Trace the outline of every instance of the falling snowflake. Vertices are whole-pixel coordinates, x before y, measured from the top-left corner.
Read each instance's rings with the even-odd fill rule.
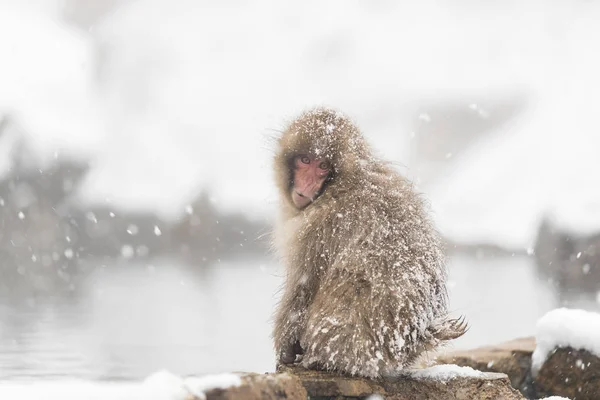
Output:
[[[68,259],[72,259],[74,255],[74,251],[70,248],[68,248],[64,250],[64,256]]]
[[[123,245],[121,249],[121,256],[126,259],[130,259],[131,258],[135,255],[135,251],[133,247],[130,245]]]

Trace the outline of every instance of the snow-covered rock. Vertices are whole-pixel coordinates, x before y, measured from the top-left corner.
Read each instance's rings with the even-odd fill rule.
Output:
[[[563,309],[552,310],[538,321],[536,336],[537,346],[533,355],[532,366],[532,372],[535,378],[535,387],[538,394],[543,395],[557,395],[580,399],[597,399],[600,392],[599,378],[600,374],[600,342],[598,332],[600,332],[600,314],[579,310]]]
[[[281,370],[300,380],[310,397],[343,398],[364,398],[374,395],[378,395],[384,398],[407,399],[431,398],[465,400],[478,398],[511,399],[523,399],[518,391],[512,388],[506,375],[497,373],[485,373],[468,368],[462,368],[455,365],[445,365],[432,367],[419,371],[413,371],[393,379],[383,380],[372,380],[342,376],[332,373],[308,370],[291,367],[281,367]]]
[[[525,394],[531,392],[532,382],[529,378],[531,367],[531,360],[532,354],[535,349],[535,340],[532,336],[513,340],[506,342],[468,350],[454,350],[442,351],[436,358],[436,363],[445,364],[454,364],[465,367],[470,367],[479,371],[504,373],[509,377],[512,386]]]
[[[549,312],[538,321],[536,331],[536,348],[532,357],[532,367],[534,374],[540,369],[552,351],[556,348],[569,348],[586,350],[600,358],[600,314],[582,310],[574,309],[560,308]]]
[[[600,391],[600,386],[598,378],[600,375],[600,358],[585,350],[568,347],[566,348],[556,348],[540,368],[535,377],[534,386],[538,395],[558,395],[575,399],[596,400]]]

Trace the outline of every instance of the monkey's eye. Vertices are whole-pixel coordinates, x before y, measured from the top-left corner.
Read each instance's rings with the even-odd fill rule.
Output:
[[[324,161],[319,164],[319,168],[323,170],[329,170],[330,168],[330,164],[328,162]]]
[[[310,164],[310,158],[307,156],[302,156],[301,155],[300,160],[303,164]]]

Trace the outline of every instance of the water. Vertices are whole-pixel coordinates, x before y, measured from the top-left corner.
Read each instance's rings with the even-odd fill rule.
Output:
[[[158,370],[165,369],[180,375],[212,373],[230,371],[273,371],[274,363],[270,334],[270,318],[277,298],[282,272],[268,259],[222,263],[205,270],[165,261],[152,265],[122,265],[98,270],[78,285],[78,296],[52,298],[4,300],[0,307],[0,381],[30,379],[41,380],[72,379],[112,381],[141,379]],[[450,264],[451,307],[454,314],[465,314],[471,325],[470,332],[453,344],[457,348],[466,348],[533,334],[536,320],[547,311],[557,306],[557,301],[547,284],[538,278],[531,260],[527,258],[501,258],[494,260],[479,260],[467,257],[455,257]]]
[[[205,271],[196,271],[191,267],[165,262],[155,264],[150,268],[144,265],[130,265],[100,270],[78,286],[83,295],[75,299],[48,299],[4,305],[0,308],[0,379],[37,378],[78,378],[96,380],[118,380],[139,379],[164,368],[179,374],[198,374],[236,370],[272,371],[274,363],[270,337],[270,319],[280,278],[274,275],[275,269],[255,261],[251,263],[238,262],[224,263]]]
[[[453,342],[452,346],[459,348],[470,348],[497,343],[519,337],[535,335],[536,320],[548,311],[558,306],[550,286],[538,276],[532,259],[523,257],[508,257],[480,260],[468,257],[458,257],[451,260],[449,281],[451,310],[455,315],[464,314],[469,322],[470,328],[466,335]]]

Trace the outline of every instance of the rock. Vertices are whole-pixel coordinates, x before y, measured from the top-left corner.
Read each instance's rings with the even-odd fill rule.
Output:
[[[242,383],[238,386],[229,387],[224,389],[213,389],[205,392],[205,400],[232,400],[236,399],[253,400],[288,399],[289,400],[307,400],[307,392],[302,385],[299,378],[286,373],[280,374],[246,374],[241,377]],[[191,397],[195,400],[202,398],[196,397]]]
[[[297,367],[283,367],[279,370],[290,373],[299,379],[306,390],[311,399],[333,399],[337,400],[363,398],[377,394],[388,400],[431,399],[461,400],[484,399],[523,399],[519,392],[511,387],[508,378],[505,374],[493,373],[482,373],[481,376],[473,377],[458,376],[450,379],[416,378],[409,376],[405,376],[394,379],[372,380],[342,376],[332,373],[308,370]]]
[[[436,364],[453,364],[470,367],[481,371],[496,372],[506,374],[510,380],[512,387],[519,389],[524,395],[528,396],[532,395],[531,380],[530,375],[532,354],[535,349],[535,337],[526,337],[513,340],[496,345],[482,347],[471,350],[460,350],[438,354]]]
[[[372,380],[342,376],[332,373],[308,370],[298,367],[280,367],[280,373],[259,375],[260,374],[240,374],[241,383],[229,387],[206,390],[203,396],[200,392],[196,397],[190,396],[188,400],[224,400],[243,399],[254,400],[263,399],[268,400],[273,399],[304,400],[308,399],[335,400],[366,398],[376,394],[388,400],[431,399],[460,400],[484,399],[488,400],[497,399],[510,400],[523,399],[519,392],[512,388],[506,375],[498,373],[485,373],[450,365],[449,372],[440,375],[436,370],[432,374],[424,373],[404,376],[392,379]]]
[[[203,389],[199,392],[191,390],[190,393],[199,393],[195,396],[190,396],[188,400],[227,400],[240,399],[257,400],[262,399],[269,400],[273,399],[304,400],[308,398],[323,400],[363,399],[373,395],[379,395],[388,400],[431,399],[460,400],[493,399],[512,400],[523,399],[519,392],[511,387],[506,374],[475,371],[469,368],[463,368],[456,366],[446,366],[441,368],[435,367],[425,370],[415,370],[411,373],[392,379],[372,380],[339,375],[334,373],[309,370],[299,367],[280,367],[279,373],[265,374],[239,374],[239,379],[233,384],[216,388]]]
[[[578,400],[595,399],[599,399],[600,387],[600,359],[589,352],[585,350],[578,350],[570,347],[555,349],[553,353],[549,355],[535,377],[534,383],[538,396],[545,396],[556,395]]]

